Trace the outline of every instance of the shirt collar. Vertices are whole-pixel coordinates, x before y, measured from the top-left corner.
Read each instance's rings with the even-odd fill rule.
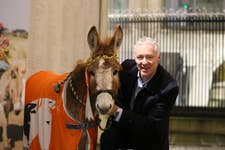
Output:
[[[137,75],[138,79],[137,82],[137,86],[140,88],[146,87],[148,82],[151,80],[154,75],[149,78],[149,79],[143,82],[139,71],[138,71]]]

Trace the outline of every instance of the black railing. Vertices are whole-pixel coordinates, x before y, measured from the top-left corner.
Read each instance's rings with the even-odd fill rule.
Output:
[[[176,115],[191,116],[195,115],[220,116],[225,116],[225,14],[187,14],[189,15],[167,14],[162,13],[158,14],[121,14],[109,14],[109,28],[111,32],[117,23],[122,26],[124,33],[124,38],[123,45],[120,51],[120,62],[128,58],[133,58],[133,46],[138,39],[144,36],[149,36],[157,40],[161,48],[161,63],[174,77],[178,81],[180,88],[180,93],[177,99],[173,114]]]

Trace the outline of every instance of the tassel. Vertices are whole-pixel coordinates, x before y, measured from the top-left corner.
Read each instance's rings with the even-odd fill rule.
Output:
[[[53,87],[56,93],[59,93],[60,91],[60,85],[61,84],[57,83],[53,85]]]
[[[78,145],[78,150],[88,150],[89,148],[89,144],[88,133],[87,129],[84,129],[82,132],[82,133],[79,144]]]

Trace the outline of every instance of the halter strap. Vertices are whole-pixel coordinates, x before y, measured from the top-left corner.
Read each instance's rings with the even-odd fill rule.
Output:
[[[79,124],[66,124],[66,128],[69,129],[80,130],[82,130],[80,129],[85,130],[89,128],[98,127],[101,121],[100,119],[96,119],[96,120],[84,122]]]

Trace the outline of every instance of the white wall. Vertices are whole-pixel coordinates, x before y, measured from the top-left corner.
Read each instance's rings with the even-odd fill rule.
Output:
[[[90,1],[88,0],[37,0],[31,1],[30,24],[30,30],[29,35],[30,43],[29,50],[27,55],[28,75],[32,73],[36,72],[40,70],[46,70],[53,71],[57,73],[70,72],[74,68],[75,64],[78,59],[86,59],[89,55],[89,50],[87,42],[87,35],[90,28],[94,25],[101,31],[102,35],[104,35],[106,31],[107,27],[107,1],[95,0]]]

